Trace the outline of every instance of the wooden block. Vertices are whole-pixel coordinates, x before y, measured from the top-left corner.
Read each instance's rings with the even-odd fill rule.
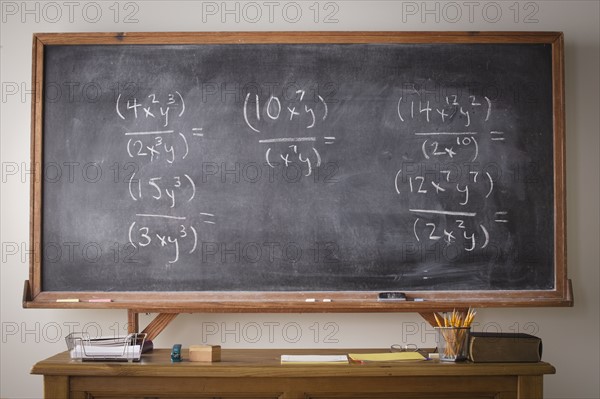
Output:
[[[217,345],[191,345],[189,349],[189,360],[192,362],[221,362],[221,346]]]

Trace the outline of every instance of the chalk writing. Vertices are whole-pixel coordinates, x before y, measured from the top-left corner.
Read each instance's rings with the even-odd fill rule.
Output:
[[[478,244],[480,249],[486,248],[490,241],[489,231],[484,224],[473,225],[472,223],[466,224],[466,217],[476,217],[475,213],[466,213],[442,211],[437,212],[429,210],[412,209],[409,211],[419,214],[435,213],[442,215],[457,216],[454,218],[445,218],[429,222],[427,221],[432,219],[423,219],[416,217],[413,224],[413,233],[417,241],[428,240],[435,242],[436,241],[442,240],[448,245],[461,241],[463,242],[463,249],[469,252],[475,250]]]
[[[121,119],[125,120],[129,118],[138,119],[153,119],[162,123],[162,127],[167,127],[174,117],[182,117],[185,111],[185,101],[179,91],[175,91],[162,96],[152,93],[148,94],[145,98],[132,97],[124,100],[121,92],[117,97],[115,108],[116,112]]]
[[[437,104],[432,103],[431,100],[420,99],[420,93],[417,92],[413,94],[419,98],[413,98],[409,100],[406,96],[401,96],[397,103],[397,115],[401,122],[405,122],[415,120],[426,123],[439,124],[444,124],[455,120],[459,120],[461,125],[465,127],[471,126],[474,118],[479,114],[485,123],[489,120],[492,113],[492,101],[486,96],[481,97],[472,95],[462,98],[458,95],[450,95],[445,97],[445,101]]]
[[[327,119],[329,111],[328,106],[322,96],[316,95],[316,100],[311,103],[305,100],[306,90],[296,90],[294,98],[288,99],[288,103],[283,104],[279,97],[271,95],[261,107],[260,97],[256,94],[247,93],[243,106],[243,116],[246,124],[254,133],[261,133],[262,126],[271,121],[284,120],[288,123],[312,133],[314,128]],[[325,136],[321,138],[309,135],[301,137],[282,137],[257,140],[259,144],[269,144],[265,151],[265,162],[272,168],[279,164],[287,167],[294,163],[300,163],[304,176],[311,176],[314,169],[321,166],[322,158],[317,146],[321,141],[325,145],[334,144],[336,138],[332,136]],[[303,146],[304,143],[314,143],[309,146]]]
[[[155,165],[156,174],[152,174],[152,169],[145,168],[146,176],[142,176],[141,171],[136,168],[130,175],[127,181],[127,188],[130,200],[143,203],[151,209],[157,208],[152,204],[166,205],[169,209],[177,211],[181,205],[197,199],[197,185],[188,172],[169,176],[161,165],[172,165],[179,162],[184,162],[190,153],[190,144],[202,139],[205,135],[202,127],[191,127],[184,132],[167,128],[174,118],[183,116],[185,111],[185,100],[178,90],[161,97],[152,92],[143,98],[134,97],[124,101],[119,93],[115,108],[119,118],[132,120],[134,125],[139,121],[155,123],[160,127],[155,130],[126,131],[123,136],[126,140],[125,150],[130,158],[148,161],[150,165]],[[198,245],[198,224],[215,225],[215,214],[201,211],[193,221],[186,217],[175,214],[148,213],[136,213],[128,228],[128,242],[137,249],[153,246],[167,252],[167,266],[177,263],[185,253],[193,255]]]
[[[456,202],[462,206],[468,205],[471,192],[480,192],[483,197],[488,198],[494,192],[494,181],[492,175],[487,171],[469,170],[466,182],[462,184],[457,183],[458,179],[454,177],[454,173],[458,174],[459,172],[451,170],[440,170],[439,173],[424,173],[406,176],[407,178],[409,192],[421,195],[427,194],[431,192],[437,195],[444,195],[444,198],[449,198],[449,191],[454,190],[455,193],[460,193]],[[402,177],[402,169],[396,173],[395,180],[395,188],[397,193],[400,194],[400,185],[399,181]],[[480,190],[470,188],[475,185],[482,187]]]
[[[161,225],[155,228],[151,228],[147,223],[135,221],[130,224],[128,232],[129,243],[135,248],[143,248],[152,245],[170,251],[171,256],[167,264],[175,264],[180,258],[180,251],[186,250],[188,254],[193,254],[197,248],[198,240],[198,236],[197,229],[192,225],[182,223],[179,221],[185,221],[186,218],[176,217],[169,217],[166,215],[152,215],[136,214],[137,218],[142,219],[156,217],[160,218],[173,219],[178,221],[175,227],[177,231],[165,233],[165,226]]]
[[[135,136],[135,138],[129,138],[127,142],[127,153],[130,158],[136,158],[147,159],[151,162],[163,160],[170,164],[174,162],[177,156],[180,156],[183,161],[188,155],[190,150],[188,140],[184,134],[180,132],[176,133],[172,130],[167,131],[145,132],[128,132],[124,134],[127,136]],[[179,150],[174,142],[180,142]],[[193,133],[193,136],[199,136]],[[148,138],[145,136],[153,136]]]
[[[328,106],[322,96],[317,95],[318,102],[314,103],[304,103],[306,90],[296,90],[296,97],[289,100],[287,104],[283,104],[279,97],[271,95],[261,107],[261,101],[258,94],[247,93],[244,100],[243,111],[244,121],[253,132],[261,133],[260,125],[273,121],[284,119],[291,123],[295,123],[307,129],[312,129],[319,123],[326,120],[328,115]]]
[[[443,242],[447,245],[458,245],[467,252],[486,248],[490,242],[490,223],[503,224],[509,223],[508,211],[491,212],[485,209],[486,200],[495,194],[495,180],[490,172],[481,168],[471,167],[478,159],[482,142],[499,143],[506,141],[505,132],[498,130],[481,130],[489,120],[493,110],[492,101],[487,97],[470,96],[460,99],[458,95],[445,96],[445,101],[436,103],[421,98],[417,91],[418,98],[400,97],[396,105],[396,112],[401,124],[416,121],[421,128],[431,126],[431,130],[416,131],[411,133],[420,148],[424,163],[422,170],[404,172],[400,168],[396,173],[394,179],[394,189],[398,195],[405,195],[409,202],[413,201],[420,204],[438,204],[430,208],[420,207],[409,207],[408,211],[413,215],[412,230],[416,242]],[[469,162],[469,167],[466,172],[456,167],[448,167],[440,166],[440,162],[454,162],[458,161]],[[470,210],[472,204],[484,204],[484,209]]]
[[[149,178],[142,183],[142,179],[137,179],[134,172],[129,179],[128,186],[130,197],[135,201],[141,200],[146,197],[156,200],[166,200],[169,204],[170,208],[174,208],[176,204],[176,197],[185,196],[186,201],[189,202],[195,198],[196,192],[196,185],[192,179],[187,173],[182,176],[174,176],[168,179],[160,176]]]

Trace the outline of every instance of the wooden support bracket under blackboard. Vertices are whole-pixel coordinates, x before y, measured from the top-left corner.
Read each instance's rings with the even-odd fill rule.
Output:
[[[147,334],[147,339],[151,341],[155,339],[170,323],[172,321],[176,318],[179,313],[159,313],[141,332]],[[131,309],[127,311],[128,319],[128,333],[132,333],[139,332],[139,313],[141,313]]]

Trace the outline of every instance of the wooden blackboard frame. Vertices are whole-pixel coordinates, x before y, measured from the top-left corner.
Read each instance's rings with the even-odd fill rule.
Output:
[[[33,82],[31,140],[31,157],[34,176],[31,181],[30,240],[33,254],[30,258],[29,280],[25,284],[23,306],[29,308],[109,308],[132,309],[141,312],[369,312],[424,311],[474,306],[487,307],[571,306],[573,302],[571,283],[567,276],[566,250],[565,144],[564,57],[564,41],[562,32],[234,32],[208,32],[186,33],[173,32],[169,33],[54,33],[34,34],[33,41],[32,77]],[[493,44],[505,43],[534,44],[550,44],[552,49],[552,67],[554,178],[554,236],[555,284],[553,290],[459,291],[410,291],[409,298],[420,298],[424,301],[377,302],[377,292],[163,292],[68,292],[44,291],[42,284],[42,189],[44,94],[44,56],[46,47],[56,45],[81,45],[100,44],[104,45],[181,44],[323,44],[340,44],[353,43],[367,44],[384,43],[470,43]],[[56,302],[63,298],[77,298],[80,302]],[[112,302],[89,302],[90,299],[110,299]],[[316,302],[305,302],[309,298],[316,298]],[[332,300],[323,303],[324,297]]]

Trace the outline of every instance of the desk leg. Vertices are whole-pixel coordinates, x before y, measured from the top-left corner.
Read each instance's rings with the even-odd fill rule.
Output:
[[[59,398],[63,398],[68,399],[70,394],[69,385],[69,376],[62,376],[44,375],[44,398],[51,399]]]
[[[518,377],[518,399],[543,399],[543,376],[539,375],[523,375]]]

